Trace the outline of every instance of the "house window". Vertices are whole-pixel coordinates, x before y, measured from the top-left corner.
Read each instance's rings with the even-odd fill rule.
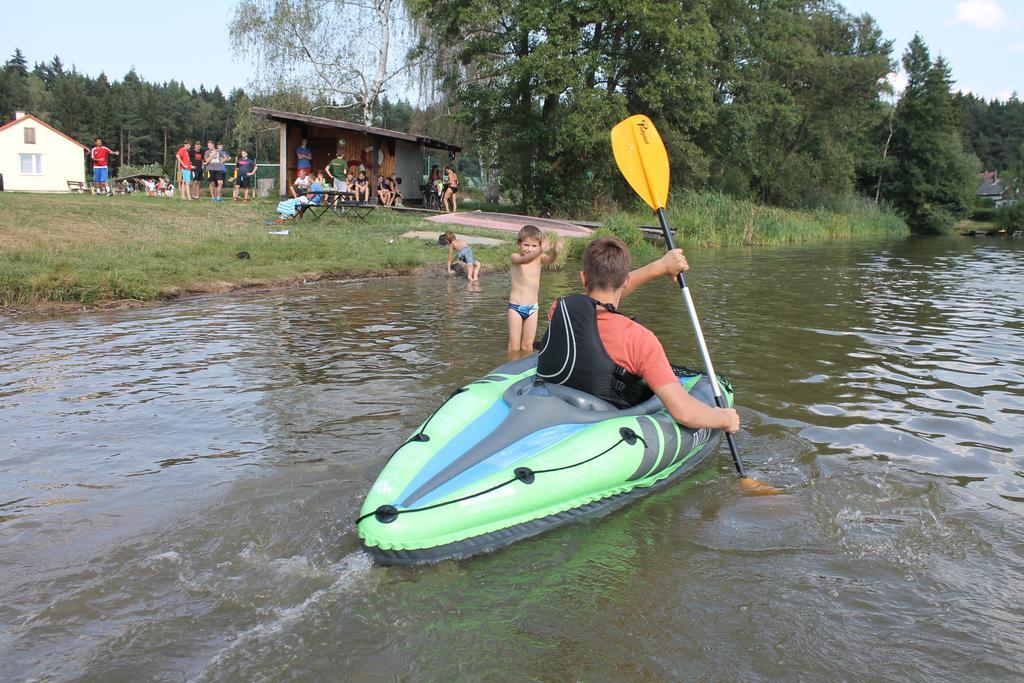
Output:
[[[42,162],[42,154],[20,154],[21,168],[21,175],[40,175],[43,173]]]
[[[33,127],[24,127],[24,144],[36,144],[36,129]]]

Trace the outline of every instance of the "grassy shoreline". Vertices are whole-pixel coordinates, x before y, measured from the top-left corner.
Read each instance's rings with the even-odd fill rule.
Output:
[[[229,291],[237,288],[279,286],[306,280],[341,279],[420,272],[444,263],[446,252],[427,240],[400,237],[407,231],[441,232],[441,226],[423,220],[423,215],[377,210],[364,221],[326,215],[319,221],[290,222],[279,226],[264,223],[273,218],[276,201],[261,200],[248,203],[200,201],[143,197],[110,197],[0,193],[0,310],[42,309],[66,302],[82,306],[97,306],[119,301],[150,302],[192,293]],[[680,245],[693,247],[762,244],[907,234],[905,224],[890,214],[865,210],[850,213],[796,212],[762,207],[705,193],[682,193],[674,199],[669,221],[678,231]],[[638,263],[656,257],[660,248],[645,242],[636,226],[655,222],[648,211],[608,215],[603,231],[621,235],[634,249]],[[507,270],[514,235],[460,227],[458,233],[487,235],[505,240],[501,246],[480,246],[473,249],[489,270]],[[570,244],[569,255],[578,254],[586,242],[578,240]],[[286,237],[268,233],[282,227],[291,231]],[[240,260],[236,254],[245,251],[252,257]]]

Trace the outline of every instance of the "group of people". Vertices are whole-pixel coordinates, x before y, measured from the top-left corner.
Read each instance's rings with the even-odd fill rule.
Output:
[[[452,166],[446,165],[443,175],[438,165],[434,165],[431,169],[427,184],[421,187],[424,194],[424,200],[426,204],[441,208],[446,212],[457,212],[457,195],[459,187],[459,178]]]
[[[660,259],[638,269],[631,269],[631,255],[627,246],[616,237],[603,237],[593,240],[584,252],[580,277],[584,292],[556,298],[548,312],[549,327],[539,347],[537,376],[540,380],[562,384],[597,396],[620,408],[632,407],[656,395],[676,421],[691,428],[721,429],[734,434],[740,428],[740,417],[735,409],[709,406],[689,395],[683,388],[656,334],[618,310],[621,301],[641,285],[659,277],[673,278],[690,267],[681,249],[673,249]],[[535,225],[524,225],[517,235],[517,251],[510,255],[511,288],[506,312],[509,332],[508,351],[515,354],[533,351],[538,322],[540,278],[543,266],[554,262],[565,245],[561,238],[552,244]],[[469,280],[478,280],[480,265],[467,241],[449,232],[442,235],[449,248],[448,273],[455,258],[466,263]]]
[[[343,149],[339,148],[336,155],[317,175],[322,178],[321,185],[325,184],[326,178],[330,179],[333,192],[349,196],[353,202],[369,203],[372,195],[380,206],[402,206],[404,201],[400,186],[403,180],[394,173],[388,176],[378,175],[375,184],[371,187],[371,180],[364,169],[356,171],[346,158]],[[312,155],[307,140],[303,139],[300,146],[296,149],[297,159],[297,176],[290,189],[292,196],[296,197],[307,192],[313,177],[311,166]],[[339,201],[339,197],[334,197],[331,201]]]
[[[193,200],[200,200],[201,184],[204,175],[208,181],[210,197],[214,201],[224,201],[222,194],[227,172],[227,164],[233,158],[224,148],[223,143],[208,140],[204,150],[200,140],[193,141],[186,139],[175,154],[176,166],[181,176],[181,194],[184,199]],[[235,160],[232,197],[234,201],[249,201],[249,195],[253,185],[253,178],[258,168],[255,160],[249,157],[247,150],[242,149]]]

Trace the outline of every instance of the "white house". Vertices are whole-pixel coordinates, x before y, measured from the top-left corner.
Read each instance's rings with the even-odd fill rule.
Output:
[[[0,127],[0,171],[5,191],[69,192],[68,181],[83,183],[85,179],[85,160],[83,153],[87,148],[55,128],[31,115],[17,111],[14,120]]]

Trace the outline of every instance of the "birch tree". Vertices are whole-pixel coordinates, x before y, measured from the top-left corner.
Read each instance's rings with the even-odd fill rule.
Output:
[[[410,56],[413,39],[412,26],[402,0],[239,0],[230,29],[231,38],[241,53],[256,58],[258,84],[270,91],[300,88],[313,100],[324,100],[337,109],[355,109],[364,125],[373,125],[375,105],[389,87],[405,87],[404,79],[417,64]]]

